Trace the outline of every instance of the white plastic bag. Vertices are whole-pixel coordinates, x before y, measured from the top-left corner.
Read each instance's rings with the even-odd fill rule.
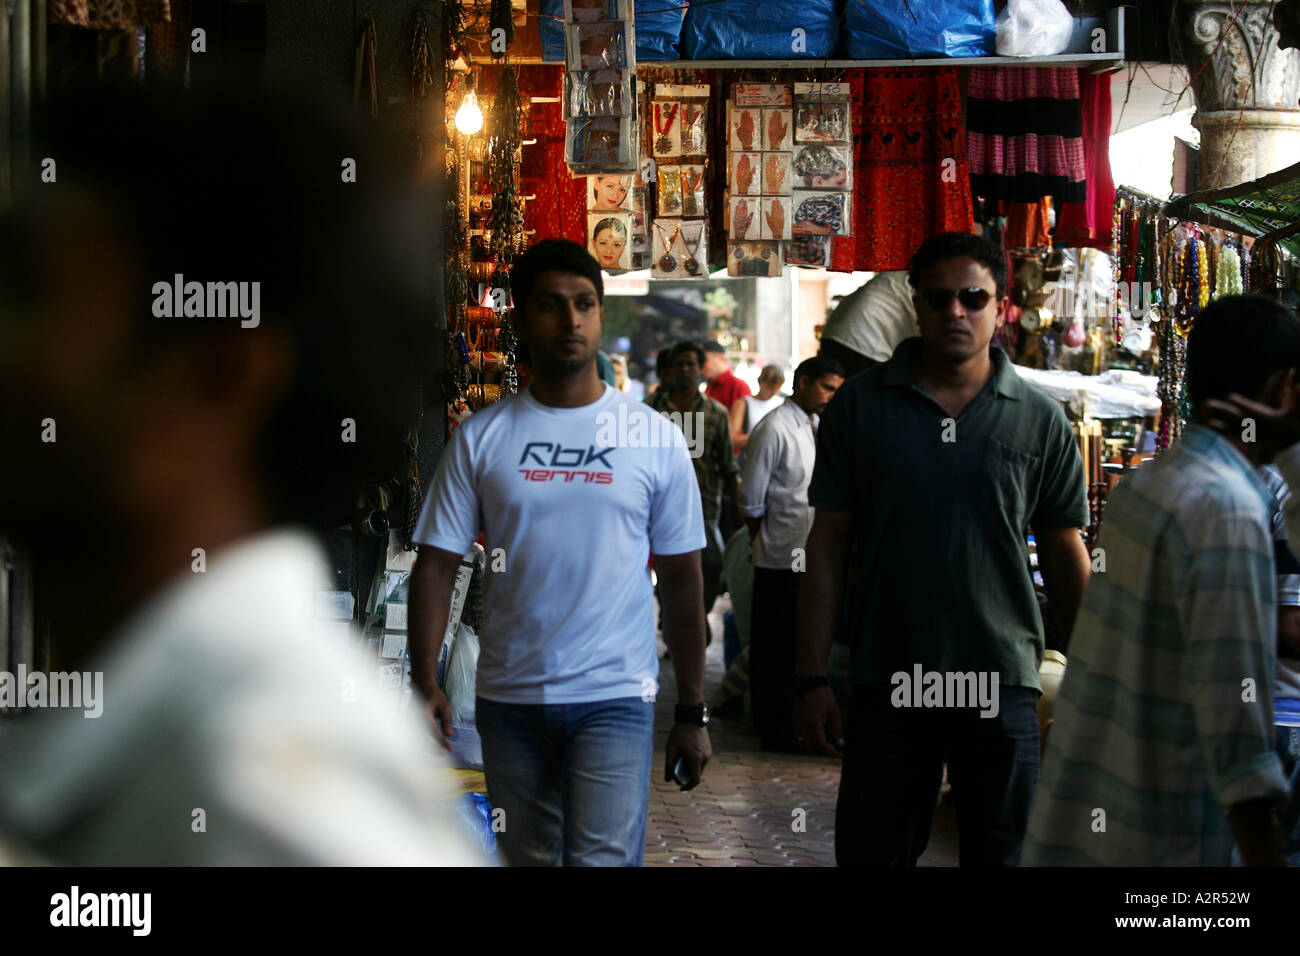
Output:
[[[462,622],[459,626],[456,638],[451,648],[444,679],[443,690],[449,702],[453,724],[475,724],[476,671],[479,654],[479,640],[475,632]]]
[[[1069,45],[1074,23],[1073,18],[1061,0],[1011,0],[998,16],[996,23],[996,49],[998,55],[1027,57],[1058,55]]]

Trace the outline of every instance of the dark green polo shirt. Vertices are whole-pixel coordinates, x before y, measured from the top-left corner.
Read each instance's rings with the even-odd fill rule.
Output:
[[[814,508],[853,513],[857,555],[847,583],[853,608],[853,676],[855,683],[884,682],[919,663],[925,672],[997,671],[1000,685],[1039,688],[1037,673],[1044,649],[1042,623],[1029,571],[1025,531],[1085,526],[1089,520],[1083,464],[1065,414],[1057,402],[1021,380],[1002,350],[991,348],[996,374],[955,421],[914,381],[909,362],[922,346],[920,338],[903,341],[890,360],[847,380],[827,407],[821,423],[809,501]]]

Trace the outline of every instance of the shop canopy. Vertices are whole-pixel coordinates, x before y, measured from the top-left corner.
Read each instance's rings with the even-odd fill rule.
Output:
[[[1258,239],[1267,237],[1296,257],[1300,257],[1300,163],[1257,180],[1235,186],[1195,192],[1174,198],[1164,209],[1164,215],[1244,234]]]

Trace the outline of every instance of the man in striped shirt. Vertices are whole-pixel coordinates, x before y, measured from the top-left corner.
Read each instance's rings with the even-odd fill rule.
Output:
[[[1267,421],[1213,410],[1240,407],[1214,402],[1239,393],[1269,404],[1254,407],[1270,414],[1294,401],[1288,370],[1300,365],[1300,320],[1276,302],[1256,297],[1226,297],[1204,309],[1188,341],[1187,389],[1200,414],[1172,449],[1116,488],[1108,503],[1099,545],[1107,567],[1091,579],[1077,620],[1022,859],[1025,865],[1229,865],[1235,841],[1246,864],[1280,864],[1276,810],[1288,790],[1274,746],[1273,695],[1277,611],[1270,515],[1275,500],[1255,469],[1278,453]],[[1300,447],[1277,454],[1276,463],[1290,484],[1300,480]],[[1293,538],[1300,539],[1300,508],[1292,497],[1285,516]]]

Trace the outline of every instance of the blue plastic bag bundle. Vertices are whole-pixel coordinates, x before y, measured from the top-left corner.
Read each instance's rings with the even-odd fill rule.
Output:
[[[675,60],[680,58],[679,48],[685,0],[634,0],[636,55],[638,62]],[[539,28],[543,62],[565,62],[564,11],[563,0],[540,0],[539,15]]]
[[[566,58],[564,26],[564,7],[563,0],[540,0],[538,20],[543,63],[565,62]]]
[[[683,12],[686,0],[634,0],[636,52],[638,62],[675,60],[680,58],[679,46],[683,25]]]
[[[942,57],[974,57],[995,55],[996,23],[993,0],[847,0],[845,23],[847,53],[850,59],[916,59]]]
[[[682,33],[683,59],[825,59],[834,56],[838,38],[837,0],[803,0],[793,3],[788,0],[721,0],[717,2],[694,4],[688,8]]]
[[[493,807],[485,794],[475,793],[462,794],[459,805],[460,815],[467,833],[489,861],[497,860],[497,844],[495,832],[493,828]]]

